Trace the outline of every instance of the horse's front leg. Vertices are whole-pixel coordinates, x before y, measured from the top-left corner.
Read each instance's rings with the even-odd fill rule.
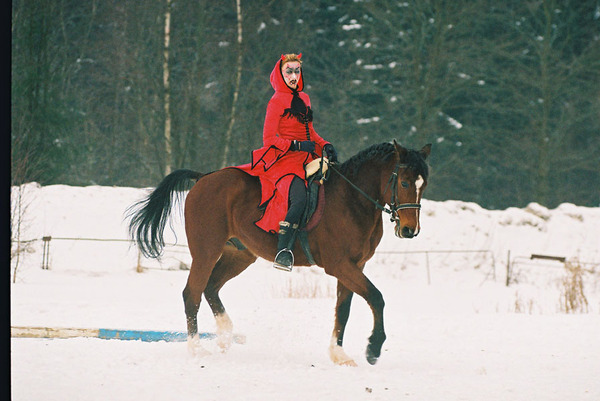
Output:
[[[376,363],[381,353],[382,346],[386,339],[386,335],[384,330],[383,317],[384,301],[381,292],[369,281],[371,288],[367,297],[365,298],[371,307],[374,318],[374,327],[371,335],[369,338],[369,343],[367,347],[366,354],[367,361],[372,365]]]
[[[327,272],[338,278],[338,307],[336,310],[336,325],[334,329],[333,337],[336,341],[335,345],[341,349],[341,343],[343,339],[343,334],[348,317],[351,298],[348,294],[344,296],[344,288],[357,294],[364,298],[372,310],[374,321],[373,331],[370,337],[366,352],[367,361],[371,364],[375,364],[380,356],[382,346],[386,338],[383,320],[384,301],[381,292],[377,289],[357,266],[348,266],[335,269],[335,271]],[[330,347],[330,357],[332,348],[333,344]],[[344,363],[347,365],[352,365],[352,363]]]
[[[348,320],[353,293],[338,281],[337,290],[337,298],[335,318],[335,322],[329,349],[330,358],[336,365],[357,366],[354,360],[347,355],[343,349],[343,339],[347,322]]]

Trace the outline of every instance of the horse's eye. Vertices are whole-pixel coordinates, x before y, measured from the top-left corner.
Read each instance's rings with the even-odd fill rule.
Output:
[[[409,188],[409,183],[405,181],[402,181],[401,184],[402,188]]]

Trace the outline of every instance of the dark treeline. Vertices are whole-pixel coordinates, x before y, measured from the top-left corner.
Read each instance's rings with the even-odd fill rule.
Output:
[[[315,113],[315,130],[336,145],[342,161],[369,145],[394,139],[414,149],[433,142],[431,182],[426,197],[436,200],[457,199],[475,202],[487,208],[522,207],[533,200],[552,208],[565,201],[595,207],[600,203],[600,10],[597,0],[505,0],[333,1],[215,0],[12,0],[11,151],[12,184],[35,181],[45,184],[155,186],[167,171],[183,167],[208,172],[226,165],[248,163],[251,150],[261,145],[264,111],[272,92],[268,75],[281,52],[303,52],[305,78]]]

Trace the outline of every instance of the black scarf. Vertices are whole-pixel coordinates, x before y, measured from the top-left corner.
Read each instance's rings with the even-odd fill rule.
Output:
[[[313,121],[313,114],[311,108],[306,106],[303,100],[301,99],[297,90],[292,89],[293,93],[293,97],[291,103],[290,108],[285,109],[281,117],[295,118],[302,124],[306,124]]]

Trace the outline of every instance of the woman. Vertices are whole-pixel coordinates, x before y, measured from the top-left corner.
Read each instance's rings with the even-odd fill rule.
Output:
[[[268,103],[263,132],[263,147],[252,152],[252,164],[238,167],[260,179],[262,195],[260,207],[265,207],[264,215],[255,225],[268,232],[278,233],[278,247],[274,262],[274,267],[291,272],[294,259],[292,251],[295,233],[305,208],[307,183],[304,165],[325,154],[331,163],[337,162],[337,154],[333,146],[316,133],[313,127],[313,118],[309,96],[303,92],[304,83],[301,54],[292,54],[281,55],[270,75],[270,81],[275,93]]]

